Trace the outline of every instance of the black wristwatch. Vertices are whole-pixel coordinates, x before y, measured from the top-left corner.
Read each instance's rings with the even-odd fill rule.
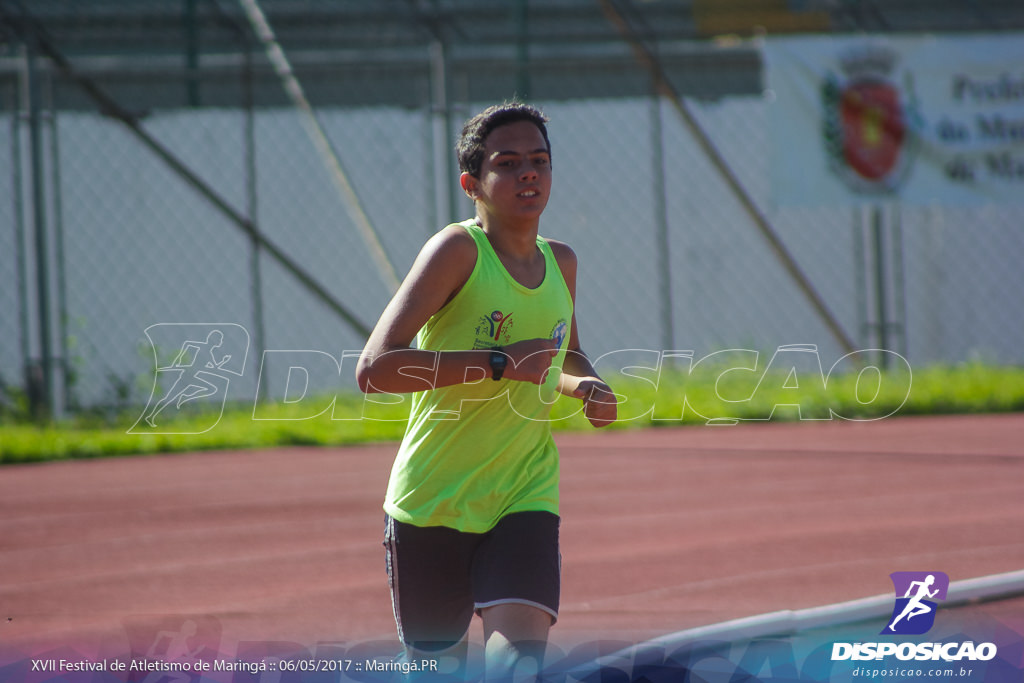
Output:
[[[500,347],[498,347],[491,350],[489,360],[489,364],[492,371],[492,379],[496,381],[501,379],[507,366],[508,358]]]

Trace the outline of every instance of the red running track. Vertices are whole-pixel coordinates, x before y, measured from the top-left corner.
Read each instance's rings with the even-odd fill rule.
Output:
[[[953,581],[1022,569],[1024,557],[1024,414],[994,416],[897,418],[872,422],[783,423],[558,434],[563,463],[563,596],[561,617],[551,636],[555,644],[607,638],[633,642],[684,629],[777,610],[810,607],[892,592],[888,574],[898,570],[945,571]],[[29,652],[68,646],[86,655],[128,646],[134,623],[179,623],[186,617],[218,629],[221,644],[263,640],[302,644],[395,639],[383,562],[381,501],[395,446],[388,444],[348,448],[308,448],[116,458],[0,468],[0,642]],[[1024,599],[992,608],[1022,614]]]

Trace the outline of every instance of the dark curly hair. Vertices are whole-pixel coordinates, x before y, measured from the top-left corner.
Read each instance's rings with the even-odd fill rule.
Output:
[[[546,125],[549,119],[536,107],[520,102],[515,101],[491,106],[466,121],[456,146],[456,151],[460,170],[478,178],[484,155],[485,141],[492,131],[501,126],[520,121],[528,121],[536,124],[543,137],[550,156],[551,148]]]

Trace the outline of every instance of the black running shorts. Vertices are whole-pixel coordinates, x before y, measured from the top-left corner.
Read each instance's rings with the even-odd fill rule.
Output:
[[[386,517],[385,545],[387,569],[398,633],[405,644],[419,650],[435,651],[447,648],[460,641],[468,630],[473,614],[493,605],[512,603],[532,605],[549,613],[553,623],[557,619],[560,591],[559,516],[546,512],[523,512],[507,515],[490,531],[483,533],[465,533],[446,527],[419,527]]]

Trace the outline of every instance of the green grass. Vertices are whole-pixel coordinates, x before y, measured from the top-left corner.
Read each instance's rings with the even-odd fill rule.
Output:
[[[624,400],[620,407],[620,420],[612,429],[704,424],[709,420],[792,420],[801,418],[868,419],[899,415],[1011,412],[1024,410],[1024,369],[972,363],[953,366],[936,366],[912,372],[865,373],[858,379],[856,372],[831,377],[826,388],[819,379],[798,376],[796,388],[788,377],[741,371],[722,374],[721,368],[693,375],[667,373],[657,382],[623,376],[607,378]],[[62,459],[220,449],[242,449],[292,445],[333,446],[400,439],[407,410],[403,404],[366,404],[362,395],[339,397],[332,409],[311,417],[307,405],[261,404],[254,409],[253,404],[229,406],[222,414],[198,411],[174,418],[172,435],[134,427],[141,410],[107,418],[81,418],[43,426],[5,416],[0,424],[0,463],[38,462]],[[563,397],[556,402],[552,414],[555,430],[591,429],[579,410],[581,402]]]

